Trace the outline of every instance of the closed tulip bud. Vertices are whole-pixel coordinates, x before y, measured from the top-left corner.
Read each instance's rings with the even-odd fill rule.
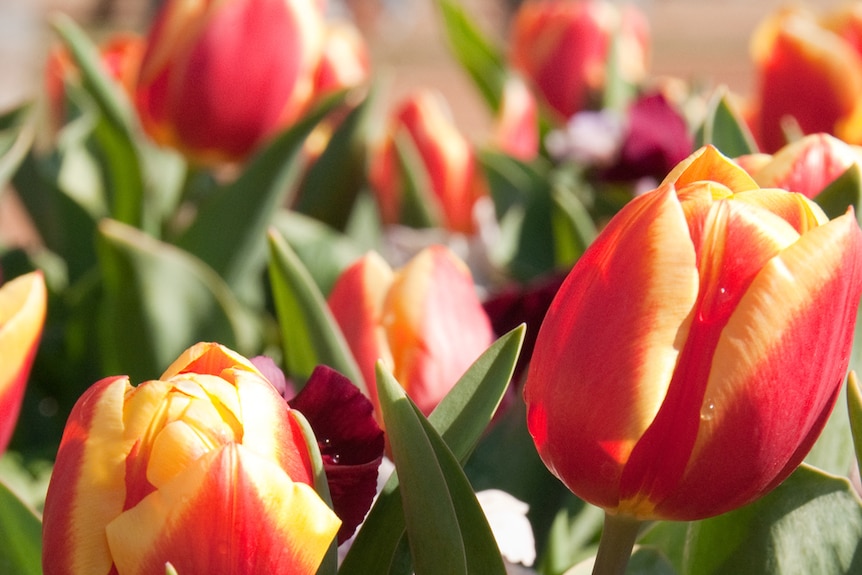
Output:
[[[784,9],[764,21],[757,29],[752,38],[752,52],[757,74],[757,85],[753,111],[752,130],[763,150],[769,153],[775,152],[788,142],[787,133],[798,129],[804,134],[826,132],[853,143],[862,143],[862,58],[855,48],[840,36],[822,25],[812,13],[798,9]],[[788,128],[788,120],[794,123]]]
[[[379,405],[374,386],[376,361],[381,358],[422,412],[428,415],[454,385],[472,363],[493,341],[493,334],[489,320],[476,294],[471,275],[465,264],[444,246],[433,246],[423,250],[400,269],[393,271],[379,255],[371,252],[346,269],[336,282],[328,300],[329,306],[343,332],[367,383],[372,402],[379,416]]]
[[[509,76],[505,83],[500,109],[497,118],[493,144],[503,152],[524,161],[529,161],[537,156],[539,149],[539,115],[536,101],[531,91],[522,78],[518,76]]]
[[[606,81],[606,70],[612,42],[617,41],[621,76],[628,82],[636,83],[646,75],[650,39],[648,23],[644,15],[634,6],[618,7],[613,3],[602,0],[570,1],[566,0],[528,0],[520,6],[512,24],[510,59],[514,67],[532,82],[550,108],[563,122],[577,112],[590,107],[601,93]]]
[[[371,69],[370,57],[367,44],[357,28],[349,22],[338,22],[330,25],[326,28],[322,53],[315,72],[314,91],[315,99],[338,90],[359,86],[367,82],[370,77]]]
[[[748,170],[761,187],[778,188],[800,193],[809,198],[814,198],[849,168],[862,160],[859,149],[825,133],[819,133],[806,136],[780,149],[759,166]]]
[[[0,287],[0,357],[2,357],[2,373],[0,373],[0,456],[6,450],[15,427],[22,402],[27,382],[42,332],[46,314],[47,294],[42,272],[31,272],[8,281]]]
[[[469,233],[474,231],[473,209],[477,200],[487,192],[473,148],[452,122],[448,108],[439,95],[432,91],[422,90],[410,95],[393,114],[388,131],[371,160],[369,180],[377,198],[383,222],[388,224],[401,223],[405,191],[404,176],[396,147],[396,140],[403,135],[409,138],[416,150],[427,175],[435,211],[441,214],[441,226],[451,231]]]
[[[162,7],[151,28],[137,86],[136,105],[144,128],[157,143],[176,148],[195,161],[203,163],[242,160],[277,130],[299,117],[306,109],[312,93],[314,69],[319,56],[322,33],[322,16],[313,0],[168,0]]]
[[[862,233],[851,210],[831,222],[815,204],[800,194],[761,188],[742,169],[712,148],[703,148],[677,166],[658,188],[632,200],[614,217],[570,272],[545,317],[532,358],[525,389],[529,428],[543,461],[575,494],[617,516],[645,519],[695,520],[719,514],[753,501],[782,482],[806,455],[828,418],[846,374],[862,284]]]
[[[45,574],[162,574],[168,561],[181,573],[228,573],[232,574],[315,573],[339,526],[339,520],[314,491],[309,451],[299,424],[276,390],[247,359],[217,344],[200,343],[188,350],[159,378],[133,387],[126,376],[104,378],[86,391],[73,408],[60,444],[44,508],[43,539],[43,567]]]

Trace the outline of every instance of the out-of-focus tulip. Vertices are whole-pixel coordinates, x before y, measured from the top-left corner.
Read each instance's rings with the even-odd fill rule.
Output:
[[[748,171],[761,187],[778,188],[801,193],[810,199],[815,197],[854,164],[858,164],[862,158],[859,147],[848,144],[828,134],[819,133],[809,135],[783,147],[773,155],[757,154],[753,156],[735,160]]]
[[[621,7],[604,0],[571,1],[567,0],[528,0],[519,7],[512,25],[510,59],[514,67],[532,82],[547,104],[563,121],[579,111],[591,106],[605,85],[607,64],[612,42],[618,42],[620,73],[625,80],[632,83],[638,82],[646,73],[650,40],[648,21],[640,10],[631,5]]]
[[[507,78],[504,87],[500,109],[497,117],[493,142],[494,146],[504,152],[516,158],[526,161],[534,159],[539,150],[539,115],[536,101],[531,91],[522,78],[513,75]]]
[[[314,90],[315,98],[343,89],[355,87],[366,83],[370,77],[371,69],[370,57],[367,44],[357,28],[352,23],[346,22],[329,23],[326,27],[322,53],[316,69],[314,80]]]
[[[545,317],[532,358],[525,391],[529,428],[543,461],[575,494],[609,512],[639,519],[694,520],[722,513],[750,502],[779,484],[803,459],[826,422],[846,373],[862,283],[862,233],[851,210],[831,222],[813,202],[798,193],[759,188],[749,175],[713,148],[703,148],[678,165],[657,189],[633,199],[619,212],[575,265]]]
[[[133,98],[139,69],[145,46],[143,37],[130,32],[121,32],[110,36],[99,44],[99,52],[102,63],[110,77],[114,79],[129,98]],[[66,96],[65,83],[71,81],[78,82],[78,72],[65,47],[56,47],[50,51],[45,67],[45,87],[53,123],[60,127],[66,119]]]
[[[862,143],[862,57],[853,45],[822,24],[813,13],[801,9],[787,8],[776,13],[762,23],[752,36],[752,52],[757,72],[757,84],[751,122],[752,130],[764,152],[773,153],[787,143],[787,118],[792,118],[796,124],[790,130],[799,129],[805,134],[826,132],[852,143]]]
[[[369,253],[345,270],[336,282],[329,297],[329,306],[343,332],[365,378],[376,412],[380,413],[375,388],[375,363],[381,358],[422,412],[428,415],[472,363],[494,340],[489,320],[476,294],[469,268],[449,250],[442,246],[433,246],[423,250],[396,272],[376,253]]]
[[[217,344],[201,343],[187,350],[160,378],[133,387],[126,376],[109,377],[94,384],[74,406],[61,441],[44,508],[43,539],[43,568],[46,575],[163,573],[168,561],[181,573],[234,573],[239,574],[314,573],[339,527],[339,520],[311,487],[313,481],[308,448],[296,417],[275,389],[247,359]]]
[[[11,438],[19,413],[31,367],[37,350],[45,319],[47,300],[47,292],[42,273],[35,271],[15,278],[0,286],[0,356],[2,368],[0,375],[0,455],[4,452]]]
[[[382,143],[374,153],[368,178],[376,194],[383,221],[389,224],[401,222],[404,199],[404,176],[396,144],[396,139],[406,135],[415,147],[426,171],[433,196],[430,201],[436,201],[435,210],[442,216],[441,226],[455,232],[472,233],[474,229],[473,209],[477,200],[486,193],[486,186],[473,149],[451,120],[445,101],[437,93],[421,89],[405,99],[392,116],[389,128]]]
[[[305,111],[312,94],[315,67],[320,54],[323,22],[317,4],[311,0],[169,0],[164,3],[151,28],[137,86],[136,104],[144,128],[157,143],[178,149],[195,161],[206,163],[243,159],[276,131],[297,118]]]

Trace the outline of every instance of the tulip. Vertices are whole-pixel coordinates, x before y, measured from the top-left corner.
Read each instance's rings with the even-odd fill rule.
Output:
[[[658,188],[633,199],[615,216],[573,268],[555,298],[540,329],[525,386],[529,428],[543,461],[576,495],[606,510],[608,516],[641,519],[699,520],[745,505],[775,487],[802,461],[827,420],[846,373],[862,285],[862,233],[851,210],[830,222],[817,205],[800,194],[759,187],[747,173],[709,146],[698,151],[678,165]]]
[[[442,227],[455,232],[470,233],[474,231],[473,209],[478,199],[487,192],[473,149],[453,123],[444,101],[435,92],[420,90],[408,97],[393,114],[387,134],[375,152],[370,169],[369,180],[376,195],[384,224],[400,223],[405,201],[404,176],[396,145],[396,139],[407,135],[416,150],[426,173],[431,193],[432,211],[440,213]]]
[[[558,0],[529,0],[520,5],[512,23],[510,60],[513,66],[532,82],[550,109],[563,121],[579,111],[591,107],[604,87],[611,45],[616,40],[621,76],[627,82],[636,83],[646,75],[649,46],[649,27],[645,16],[636,8],[630,5],[620,8],[610,2],[599,0],[576,1]]]
[[[859,148],[848,144],[828,134],[818,133],[809,135],[783,147],[773,155],[759,154],[742,159],[742,164],[761,187],[779,188],[800,193],[809,198],[814,198],[853,165],[859,163],[862,158]],[[735,160],[740,164],[740,159]]]
[[[144,129],[157,143],[180,150],[193,160],[202,163],[242,160],[277,130],[298,118],[306,109],[312,93],[314,71],[319,55],[322,32],[322,16],[316,3],[311,0],[169,0],[164,3],[151,28],[137,86],[136,104]]]
[[[325,29],[322,52],[315,71],[314,82],[314,90],[315,98],[340,90],[360,86],[369,80],[371,72],[370,56],[367,44],[357,28],[349,22],[330,23]]]
[[[47,300],[47,292],[42,273],[37,271],[25,274],[9,281],[0,287],[0,357],[2,361],[3,370],[0,374],[0,454],[4,453],[13,433],[22,402],[28,377],[34,360],[45,320]]]
[[[380,409],[374,383],[376,362],[381,358],[421,411],[428,415],[466,370],[494,340],[489,319],[477,296],[469,270],[461,260],[445,247],[432,245],[413,257],[404,267],[394,272],[377,253],[371,252],[347,268],[337,279],[328,299],[329,306],[359,364],[379,420]]]
[[[181,573],[229,573],[234,574],[315,573],[340,524],[338,519],[311,487],[313,480],[308,447],[295,414],[249,360],[218,344],[200,343],[189,349],[158,379],[132,387],[127,376],[106,377],[89,388],[73,407],[62,438],[45,501],[43,529],[43,568],[46,575],[163,573],[168,561]]]
[[[535,98],[522,78],[513,75],[507,78],[504,85],[500,109],[496,119],[495,132],[493,138],[495,147],[515,158],[525,161],[535,158],[539,150],[539,113]]]
[[[862,143],[862,55],[839,35],[824,26],[812,13],[798,9],[784,9],[764,21],[757,29],[752,38],[752,53],[756,68],[757,84],[752,113],[752,131],[764,152],[772,153],[787,144],[787,131],[799,130],[804,134],[826,132],[852,143]],[[792,128],[788,128],[787,119],[792,119],[795,124]]]

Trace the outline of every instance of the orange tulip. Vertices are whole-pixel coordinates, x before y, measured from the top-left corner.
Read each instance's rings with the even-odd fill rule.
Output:
[[[752,52],[757,72],[757,84],[752,113],[752,130],[763,150],[771,154],[787,143],[788,118],[796,124],[789,128],[791,133],[798,128],[804,134],[826,132],[852,143],[862,143],[862,55],[839,35],[823,25],[814,14],[803,10],[787,8],[778,12],[763,22],[754,33],[752,40]]]
[[[612,514],[642,519],[695,520],[719,514],[750,502],[778,485],[803,459],[826,422],[845,378],[862,284],[862,233],[851,210],[831,222],[813,202],[800,194],[760,188],[748,174],[713,148],[703,148],[677,166],[658,188],[634,199],[615,216],[570,272],[545,317],[532,358],[525,389],[529,428],[543,461],[575,494]]]
[[[400,223],[404,199],[404,176],[396,147],[396,138],[406,135],[415,147],[427,174],[432,194],[433,210],[441,214],[443,227],[455,232],[470,233],[474,231],[473,209],[477,200],[486,193],[486,187],[473,149],[464,136],[459,132],[449,116],[445,102],[434,92],[423,90],[414,93],[401,104],[392,116],[388,132],[372,159],[369,180],[376,195],[384,224]]]
[[[375,363],[381,358],[423,413],[429,414],[471,364],[494,340],[489,320],[476,294],[471,275],[465,264],[444,246],[432,246],[419,253],[402,268],[394,272],[377,253],[369,253],[344,271],[335,284],[328,300],[329,306],[343,332],[363,374],[379,419],[379,405],[375,390]]]
[[[617,7],[614,3],[602,0],[529,0],[520,5],[512,23],[510,60],[513,66],[531,81],[552,111],[563,121],[577,112],[590,107],[603,90],[610,47],[616,34],[619,52],[620,72],[626,81],[635,83],[645,77],[650,43],[648,22],[643,14],[634,6]]]
[[[45,574],[162,574],[168,561],[181,573],[222,573],[229,574],[314,573],[341,523],[311,487],[313,481],[307,444],[292,411],[250,361],[218,344],[200,343],[189,349],[158,379],[132,387],[127,376],[110,377],[95,383],[75,404],[63,434],[45,504],[43,530],[43,567]]]
[[[505,81],[500,109],[497,116],[493,144],[503,152],[524,161],[529,161],[537,156],[539,149],[539,112],[535,98],[522,78],[518,76],[510,76]]]
[[[168,0],[162,7],[151,28],[137,86],[136,104],[144,128],[157,143],[178,149],[195,161],[209,163],[243,159],[278,129],[297,118],[305,111],[312,93],[314,70],[319,56],[322,37],[322,16],[313,0]]]
[[[2,359],[3,371],[0,375],[0,454],[4,453],[13,433],[21,406],[29,373],[36,354],[46,315],[47,292],[42,273],[37,271],[20,276],[9,281],[0,287],[0,355]]]

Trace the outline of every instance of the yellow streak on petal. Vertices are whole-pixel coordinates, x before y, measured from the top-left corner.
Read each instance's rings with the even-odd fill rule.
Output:
[[[0,288],[0,364],[2,368],[0,375],[0,398],[4,395],[8,388],[15,380],[19,368],[37,344],[45,319],[47,300],[47,293],[42,274],[38,272],[32,272],[10,280]]]
[[[737,164],[710,145],[697,150],[673,169],[661,184],[674,184],[678,189],[699,181],[707,181],[719,183],[737,192],[759,188],[755,180]]]

